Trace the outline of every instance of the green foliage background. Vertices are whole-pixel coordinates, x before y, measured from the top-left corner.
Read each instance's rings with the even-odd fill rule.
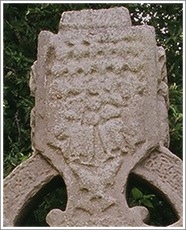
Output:
[[[175,4],[138,4],[134,3],[128,4],[83,4],[40,4],[22,4],[4,3],[4,105],[4,173],[5,177],[19,164],[28,158],[32,154],[30,136],[30,112],[34,104],[34,100],[30,95],[30,91],[28,85],[30,68],[32,64],[36,59],[37,49],[37,36],[41,30],[46,30],[57,33],[60,19],[62,12],[72,10],[79,10],[87,8],[99,9],[100,8],[109,8],[115,6],[124,6],[128,8],[131,15],[133,25],[147,24],[155,27],[157,38],[157,44],[161,45],[165,48],[167,57],[167,64],[170,99],[169,117],[170,131],[170,150],[182,159],[182,43],[183,33],[182,20],[183,8],[181,3]]]

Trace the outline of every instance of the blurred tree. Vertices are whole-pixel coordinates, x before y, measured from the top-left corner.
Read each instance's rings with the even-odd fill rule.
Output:
[[[116,6],[123,6],[128,8],[131,15],[133,25],[147,24],[155,27],[157,38],[157,44],[162,46],[166,49],[170,100],[169,118],[170,128],[170,150],[182,159],[182,66],[182,61],[183,21],[182,17],[183,13],[183,6],[181,3],[165,4],[138,4],[134,3],[126,4],[122,3],[118,4],[90,4],[86,3],[76,4],[72,3],[64,4],[39,3],[41,4],[24,4],[4,3],[4,74],[4,137],[4,176],[6,176],[20,163],[25,160],[31,155],[30,126],[30,112],[34,104],[34,100],[30,95],[28,84],[30,67],[36,58],[37,50],[37,36],[41,30],[46,30],[57,33],[61,13],[65,11],[78,10],[89,8],[97,9],[104,8],[108,8]]]

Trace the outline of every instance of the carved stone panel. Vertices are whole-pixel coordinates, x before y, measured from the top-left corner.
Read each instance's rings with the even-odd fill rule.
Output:
[[[120,7],[111,9],[74,11],[62,13],[58,34],[53,34],[47,31],[41,31],[38,40],[38,53],[37,60],[32,67],[30,86],[32,93],[35,97],[35,106],[32,112],[31,124],[32,128],[32,141],[35,154],[41,154],[63,178],[67,186],[68,198],[67,211],[53,210],[46,216],[47,223],[51,226],[78,226],[147,226],[144,222],[148,213],[144,207],[129,208],[126,199],[126,186],[128,177],[131,171],[137,173],[146,179],[145,175],[146,169],[151,176],[154,172],[159,175],[157,184],[154,180],[150,181],[166,193],[163,180],[156,166],[159,162],[159,156],[164,157],[166,151],[156,151],[160,148],[167,149],[169,142],[169,137],[167,109],[168,103],[168,90],[165,64],[166,60],[164,49],[156,45],[154,28],[149,26],[132,26],[127,8]],[[173,168],[178,162],[180,166],[182,161],[173,156],[170,165],[172,172],[181,180],[183,171]],[[180,193],[179,205],[182,197],[181,187],[177,187],[175,179],[171,182]],[[174,199],[168,191],[167,198]],[[177,210],[181,219],[181,209]],[[169,153],[170,158],[173,153]]]

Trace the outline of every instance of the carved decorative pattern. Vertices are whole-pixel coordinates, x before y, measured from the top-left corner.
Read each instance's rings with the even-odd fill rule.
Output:
[[[154,28],[147,26],[131,26],[130,16],[127,9],[122,7],[105,10],[88,10],[67,12],[63,14],[60,22],[58,35],[45,31],[41,32],[38,39],[38,52],[37,61],[33,64],[30,82],[30,88],[35,98],[35,107],[32,112],[31,124],[32,128],[32,142],[35,155],[41,154],[44,159],[62,176],[67,186],[68,198],[67,211],[53,210],[46,217],[47,223],[51,226],[147,226],[144,222],[148,214],[146,209],[141,207],[129,208],[125,198],[127,178],[132,170],[144,176],[145,173],[157,176],[158,184],[153,178],[152,182],[165,193],[165,183],[176,191],[172,196],[168,188],[166,196],[173,200],[177,193],[181,196],[181,163],[179,159],[171,158],[172,154],[167,155],[164,150],[157,151],[159,146],[168,146],[169,139],[168,134],[167,108],[168,102],[168,92],[166,72],[166,61],[164,49],[156,46],[155,33]],[[13,223],[14,217],[9,221],[7,210],[5,209],[6,225]],[[180,198],[176,209],[181,218]],[[181,226],[180,221],[173,226]],[[7,200],[12,194],[8,193]],[[28,197],[33,196],[29,193]]]

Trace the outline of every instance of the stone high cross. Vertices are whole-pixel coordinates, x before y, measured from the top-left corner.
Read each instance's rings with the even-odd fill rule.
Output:
[[[23,215],[27,206],[44,185],[57,175],[62,177],[67,187],[68,199],[66,210],[52,209],[45,218],[49,226],[77,227],[108,226],[116,227],[139,226],[148,226],[145,222],[148,212],[145,207],[137,207],[129,208],[126,197],[126,187],[129,174],[134,173],[149,182],[167,198],[176,211],[179,220],[170,226],[182,226],[182,161],[168,150],[169,140],[168,115],[167,111],[168,103],[168,91],[166,71],[166,58],[164,49],[156,45],[154,28],[150,26],[132,26],[130,17],[127,9],[122,7],[106,9],[74,11],[62,13],[58,34],[45,31],[40,32],[38,40],[38,53],[37,60],[32,67],[30,83],[31,92],[35,97],[35,106],[32,112],[31,120],[33,153],[32,157],[15,169],[4,181],[4,226],[15,226]]]

